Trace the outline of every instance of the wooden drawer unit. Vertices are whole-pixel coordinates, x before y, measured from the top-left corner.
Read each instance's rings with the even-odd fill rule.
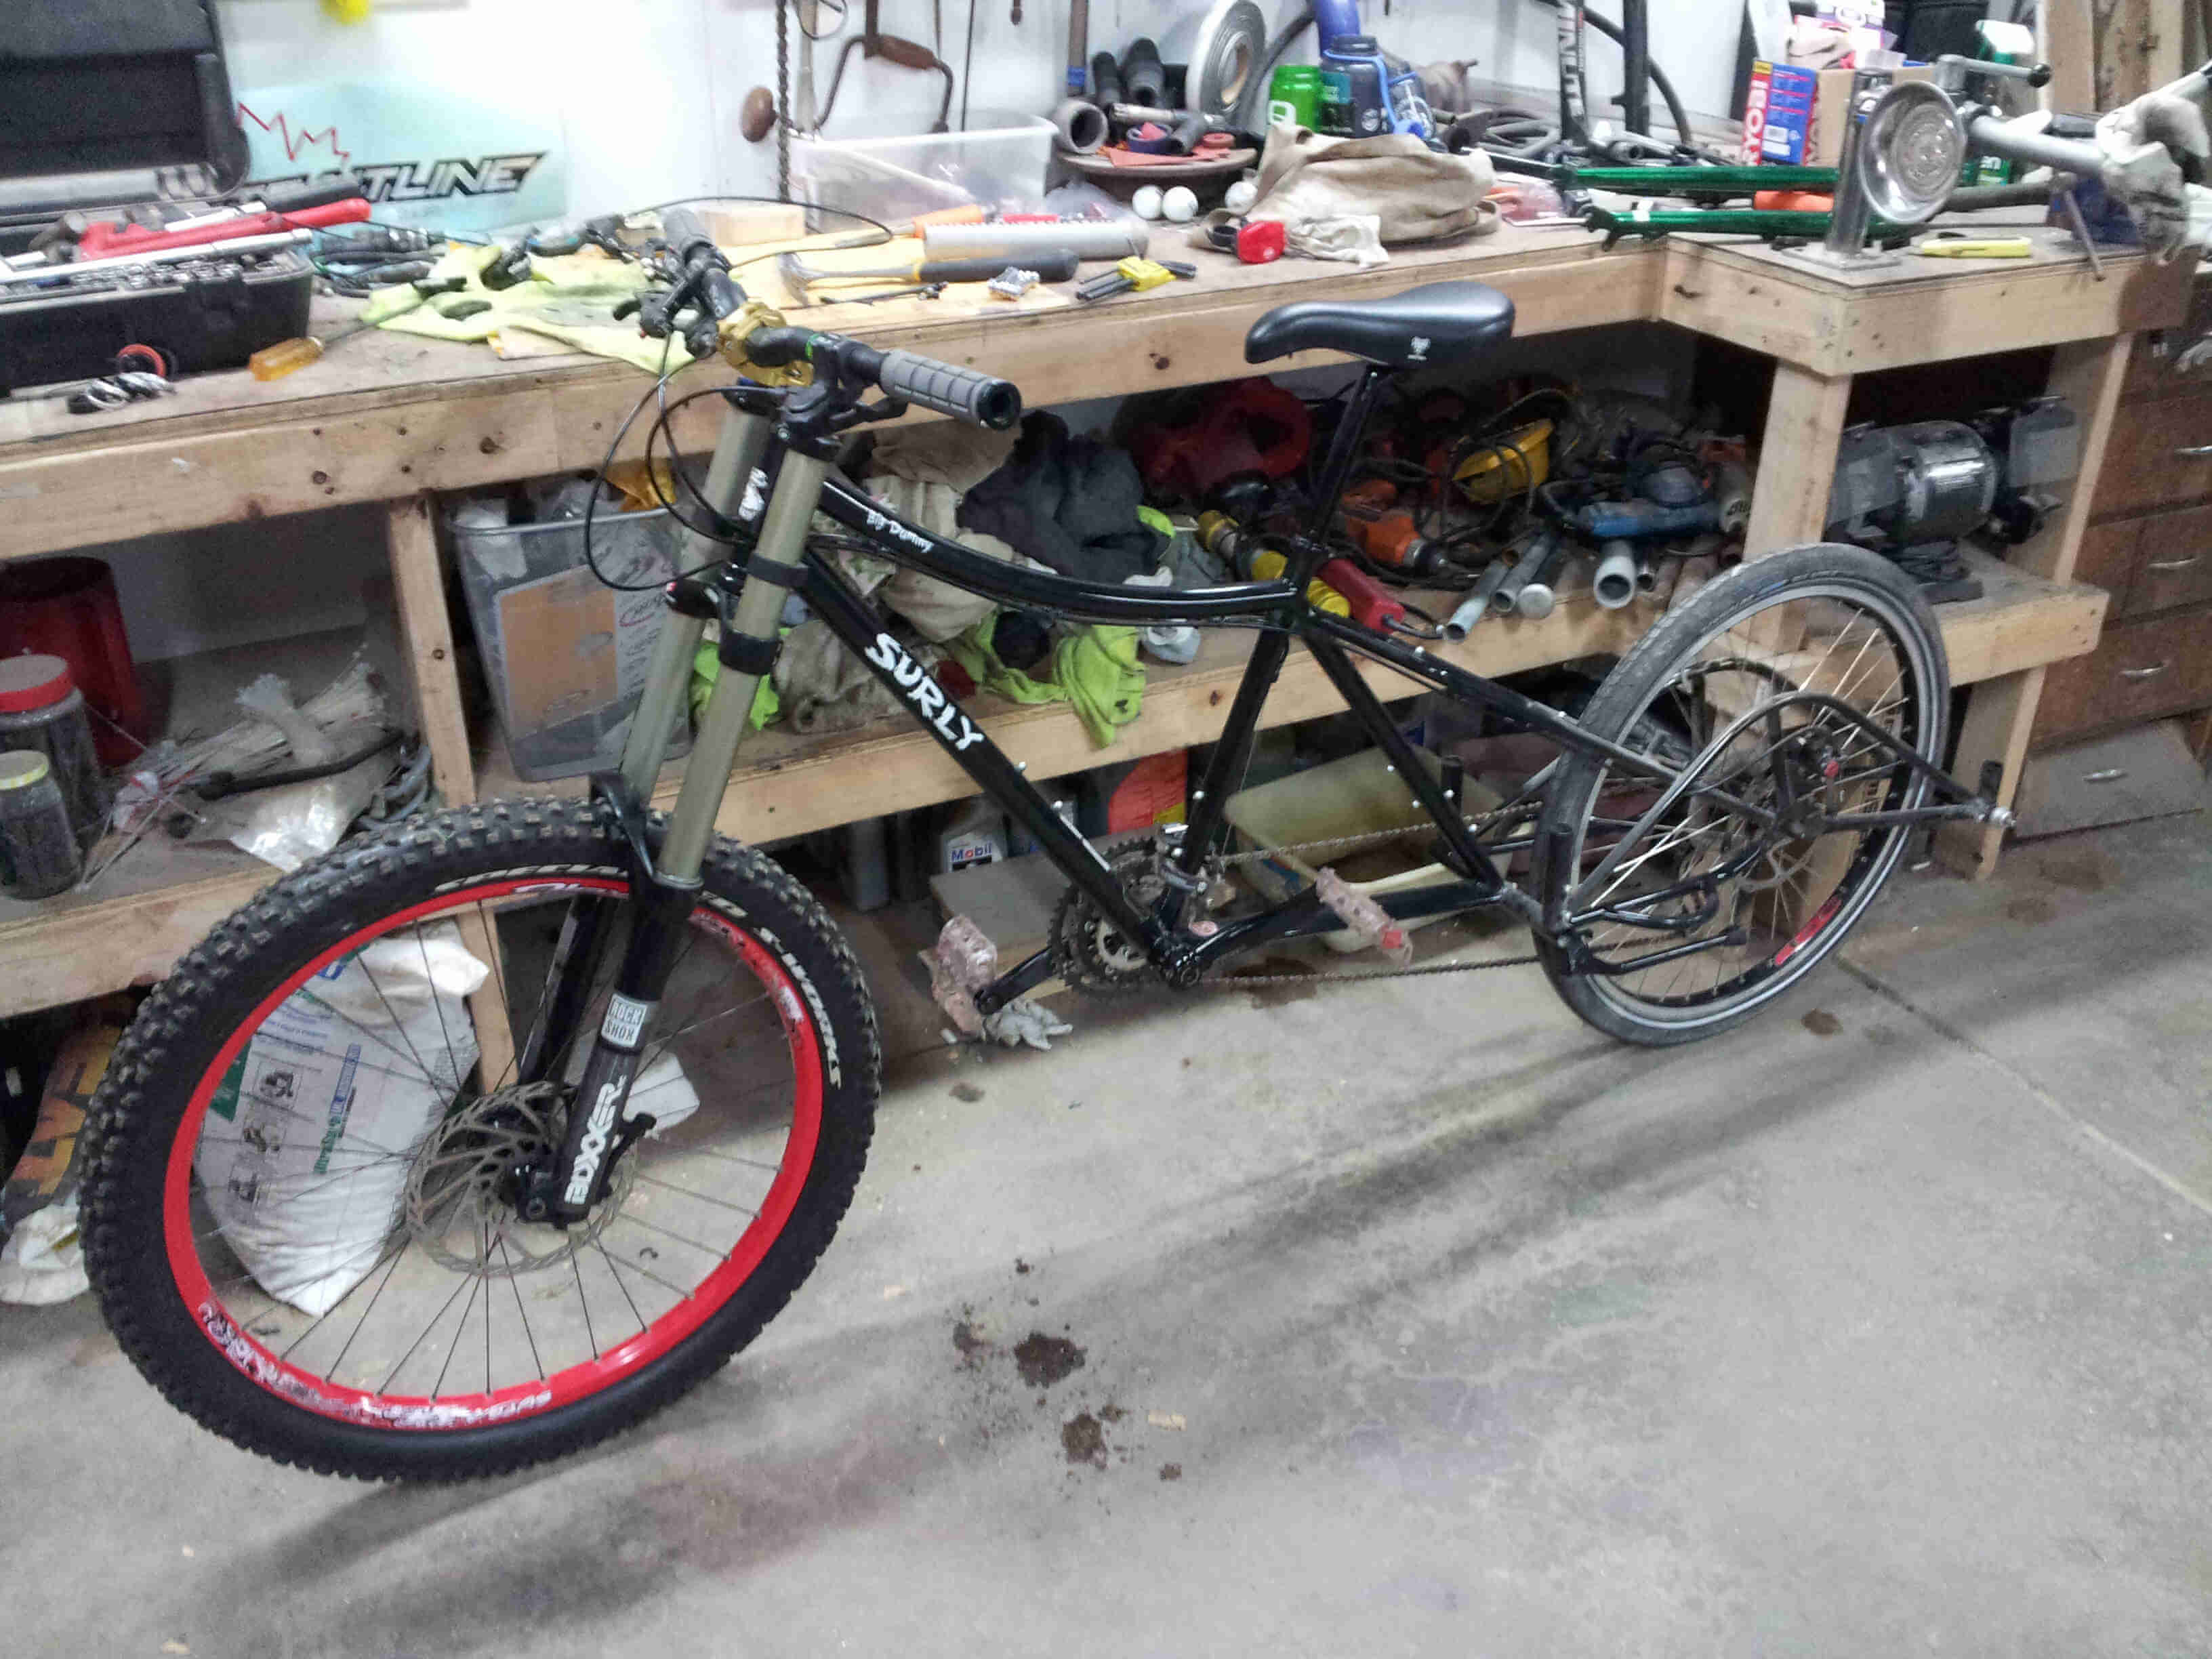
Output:
[[[2206,350],[2185,370],[2176,366],[2194,344],[2212,337],[2212,283],[2199,282],[2193,285],[2188,315],[2184,322],[2172,328],[2146,331],[2137,337],[2123,384],[2123,397],[2129,399],[2168,396],[2193,388],[2212,389],[2212,350]]]
[[[2070,580],[2105,589],[2112,597],[2107,623],[2120,619],[2140,551],[2141,533],[2146,520],[2139,518],[2091,525],[2084,531]]]
[[[2048,670],[2033,737],[2038,748],[2100,729],[2120,726],[2212,703],[2212,608],[2108,626],[2097,649],[2088,655],[2052,664]]]
[[[2118,410],[2093,501],[2093,512],[2100,515],[2144,510],[2212,496],[2212,394],[2124,404]]]
[[[2140,522],[2138,544],[2121,615],[2134,616],[2212,600],[2212,507],[2201,507],[2158,515]]]

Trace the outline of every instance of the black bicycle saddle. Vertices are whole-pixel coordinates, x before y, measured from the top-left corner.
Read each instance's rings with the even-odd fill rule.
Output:
[[[1277,307],[1262,316],[1248,332],[1244,355],[1249,362],[1258,363],[1305,349],[1334,350],[1394,368],[1459,366],[1510,335],[1515,314],[1512,301],[1496,289],[1470,280],[1427,284],[1385,299],[1369,301],[1305,301]]]

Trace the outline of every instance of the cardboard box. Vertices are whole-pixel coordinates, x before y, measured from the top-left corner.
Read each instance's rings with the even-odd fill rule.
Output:
[[[1876,83],[1916,81],[1933,82],[1933,66],[1912,64],[1893,70],[1861,71],[1845,69],[1819,70],[1806,164],[1832,167],[1840,165],[1854,85],[1863,76]]]

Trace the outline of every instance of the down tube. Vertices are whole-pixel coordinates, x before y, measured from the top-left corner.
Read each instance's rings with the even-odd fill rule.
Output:
[[[1142,940],[1156,952],[1167,939],[1158,921],[1132,906],[1101,854],[1054,813],[1048,801],[927,670],[883,626],[864,600],[810,552],[802,596],[982,790],[1018,821],[1063,873],[1085,891],[1127,937]]]

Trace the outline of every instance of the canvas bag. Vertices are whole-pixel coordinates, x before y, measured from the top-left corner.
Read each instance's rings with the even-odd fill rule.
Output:
[[[1258,197],[1247,216],[1282,221],[1287,225],[1361,215],[1380,217],[1379,239],[1387,246],[1494,232],[1498,222],[1497,210],[1485,203],[1495,179],[1489,157],[1479,150],[1462,156],[1436,152],[1412,135],[1391,134],[1358,139],[1334,138],[1284,124],[1270,130],[1257,174]]]

